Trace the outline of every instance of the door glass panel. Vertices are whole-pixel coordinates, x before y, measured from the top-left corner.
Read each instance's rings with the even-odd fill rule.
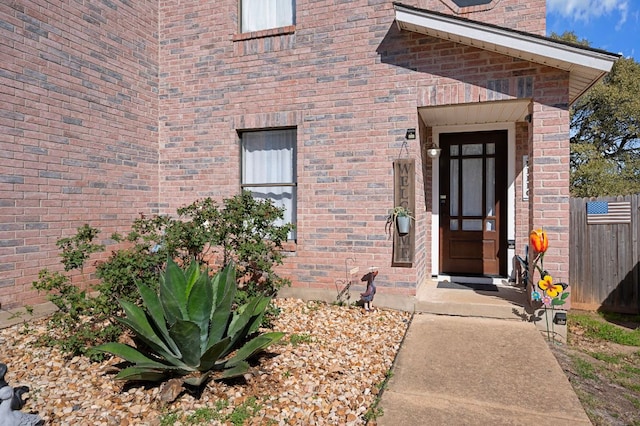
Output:
[[[487,158],[486,161],[486,216],[495,216],[495,158]]]
[[[456,219],[451,219],[450,222],[450,230],[453,231],[457,231],[458,229],[458,220]]]
[[[459,154],[459,146],[457,145],[451,145],[450,148],[450,155],[453,156],[458,156]]]
[[[482,231],[483,221],[480,219],[465,219],[463,220],[462,221],[462,230],[465,231]]]
[[[494,155],[495,153],[495,143],[487,143],[486,146],[486,154],[489,155]]]
[[[492,219],[493,220],[487,220],[485,224],[485,230],[488,231],[495,231],[496,229],[496,221]]]
[[[463,156],[468,155],[482,155],[483,153],[483,144],[466,144],[462,146],[462,154]]]
[[[463,190],[462,197],[462,214],[465,216],[483,216],[482,198],[483,186],[483,175],[482,166],[483,162],[482,158],[462,159],[462,186]]]
[[[453,158],[450,162],[450,216],[458,216],[458,204],[459,172],[458,168],[459,160]]]

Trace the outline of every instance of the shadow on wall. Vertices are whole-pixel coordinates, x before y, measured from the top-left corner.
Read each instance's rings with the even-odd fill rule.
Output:
[[[486,90],[486,100],[509,99],[513,97],[524,98],[532,96],[532,75],[536,74],[537,70],[533,64],[530,69],[518,69],[518,73],[510,78],[504,78],[504,71],[501,66],[496,72],[495,57],[503,57],[506,64],[514,60],[508,57],[429,36],[400,30],[394,22],[390,27],[376,50],[380,57],[381,62],[405,69],[407,73],[413,72],[424,73],[425,77],[434,76],[448,78],[454,81],[474,87]],[[486,57],[487,70],[483,70],[482,66],[478,66],[478,54]],[[475,62],[474,66],[467,67],[463,52],[470,55],[469,59]],[[478,102],[478,97],[468,92],[468,102]],[[435,84],[432,93],[428,95],[434,98],[430,104],[435,104]],[[493,67],[488,69],[491,58]],[[492,72],[500,73],[493,78]]]

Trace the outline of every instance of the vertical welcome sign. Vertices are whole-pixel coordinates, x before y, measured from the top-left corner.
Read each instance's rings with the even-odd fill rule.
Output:
[[[415,159],[398,159],[393,162],[394,174],[394,206],[402,206],[410,210],[415,219]],[[412,266],[414,260],[415,240],[415,220],[412,220],[412,225],[409,233],[403,236],[399,235],[397,228],[393,228],[393,266]]]

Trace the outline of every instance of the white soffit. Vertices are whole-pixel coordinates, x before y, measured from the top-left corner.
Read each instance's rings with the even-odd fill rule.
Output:
[[[490,51],[570,72],[570,82],[569,95],[571,104],[609,71],[619,56],[614,54],[599,50],[566,44],[552,39],[469,20],[427,11],[394,3],[396,22],[400,29],[423,34]]]
[[[529,107],[531,100],[527,99],[517,99],[515,100],[493,101],[488,102],[453,104],[437,106],[422,107],[418,109],[419,114],[425,125],[429,127],[492,123],[525,121],[525,117],[529,114]]]

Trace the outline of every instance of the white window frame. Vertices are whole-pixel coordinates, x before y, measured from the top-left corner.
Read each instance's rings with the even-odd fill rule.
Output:
[[[296,167],[297,145],[297,128],[278,128],[274,129],[251,130],[240,132],[241,146],[241,189],[250,191],[256,199],[270,199],[276,206],[285,208],[284,219],[277,224],[281,225],[287,223],[296,224],[297,216],[297,184]],[[288,235],[290,240],[296,240],[296,234],[295,230]],[[250,164],[255,160],[260,164]],[[272,143],[273,149],[269,148]]]
[[[240,0],[240,25],[242,33],[252,32],[277,28],[295,25],[296,9],[296,4],[295,0]]]

